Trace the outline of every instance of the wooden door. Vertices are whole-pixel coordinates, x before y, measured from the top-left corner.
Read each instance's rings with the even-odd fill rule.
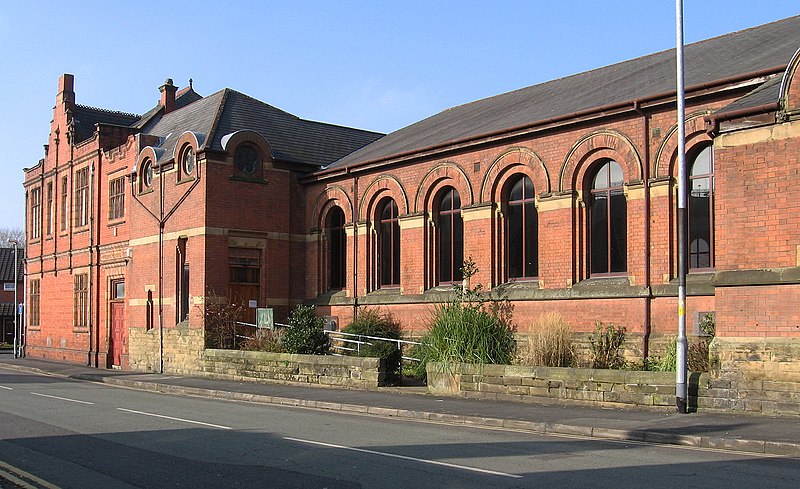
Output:
[[[125,311],[124,302],[111,302],[111,330],[109,350],[110,349],[111,366],[121,366],[121,362],[125,340]]]

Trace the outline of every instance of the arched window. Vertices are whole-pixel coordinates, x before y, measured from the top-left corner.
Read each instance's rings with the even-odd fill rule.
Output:
[[[506,201],[505,217],[507,272],[509,279],[531,278],[538,276],[538,220],[534,197],[534,189],[531,179],[526,176],[521,176],[515,180],[509,188]]]
[[[590,271],[591,275],[602,274],[613,274],[622,273],[627,270],[627,218],[626,201],[623,189],[623,172],[618,163],[612,160],[605,160],[599,164],[592,177],[588,211],[590,242]]]
[[[344,212],[338,207],[333,207],[328,214],[326,226],[328,241],[328,247],[327,252],[328,256],[329,272],[328,281],[329,289],[342,289],[345,287],[346,265],[346,238],[344,226],[345,222]]]
[[[459,281],[463,279],[463,223],[461,213],[461,203],[459,193],[453,187],[446,187],[440,191],[436,201],[435,213],[437,228],[437,241],[438,277],[440,283],[450,283]]]
[[[377,229],[378,249],[379,257],[378,261],[380,285],[391,287],[400,285],[400,231],[397,206],[394,200],[390,198],[385,198],[379,203],[377,213]]]
[[[714,169],[711,144],[700,149],[689,162],[689,186],[688,219],[689,269],[708,269],[714,267],[713,241],[714,237],[713,229],[714,225]]]

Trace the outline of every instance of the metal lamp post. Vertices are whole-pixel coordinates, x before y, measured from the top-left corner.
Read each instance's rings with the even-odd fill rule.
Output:
[[[14,245],[14,321],[14,336],[13,343],[14,358],[19,358],[19,350],[21,343],[18,310],[18,241],[9,239],[7,242]]]

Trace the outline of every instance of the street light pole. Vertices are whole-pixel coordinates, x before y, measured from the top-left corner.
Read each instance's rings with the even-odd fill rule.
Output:
[[[20,329],[19,325],[18,304],[18,241],[9,239],[7,242],[14,245],[14,312],[14,336],[13,343],[14,358],[19,358],[18,347],[21,346],[21,338],[19,337]]]
[[[678,297],[678,332],[676,354],[676,411],[684,415],[687,411],[687,361],[686,312],[687,238],[687,189],[685,143],[685,100],[683,46],[684,42],[683,29],[683,0],[676,0],[676,55],[677,87],[677,115],[678,143],[677,153],[678,179],[678,202],[677,215],[678,233],[678,274],[679,278]]]

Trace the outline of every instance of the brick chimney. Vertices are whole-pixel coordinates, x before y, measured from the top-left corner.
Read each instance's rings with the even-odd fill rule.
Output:
[[[167,78],[164,83],[159,89],[161,93],[160,105],[165,108],[165,114],[170,112],[174,110],[175,106],[175,98],[177,87],[173,84],[173,80],[171,78]]]
[[[58,107],[60,106],[64,112],[74,109],[75,100],[74,85],[74,75],[70,74],[64,74],[59,78],[58,91],[56,105]]]

